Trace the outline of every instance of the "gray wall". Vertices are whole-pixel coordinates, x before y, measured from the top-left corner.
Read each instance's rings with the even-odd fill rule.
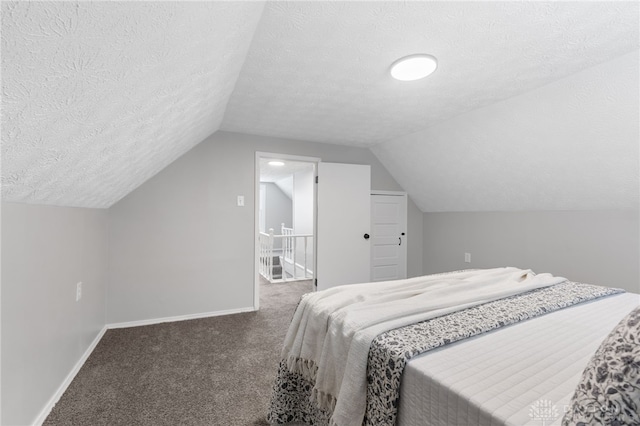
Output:
[[[369,149],[286,140],[224,132],[217,132],[110,208],[108,322],[113,323],[253,307],[254,273],[252,266],[254,261],[254,221],[255,151],[261,151],[321,158],[325,161],[372,165],[372,190],[402,190]],[[421,214],[412,202],[409,208],[409,275],[419,275],[422,271],[422,227]],[[245,195],[245,207],[236,207],[236,195]]]
[[[292,228],[293,207],[292,200],[274,183],[265,183],[266,198],[265,213],[265,232],[269,233],[269,228],[273,228],[274,234],[279,235],[281,232],[281,224],[284,223],[286,227]],[[274,242],[274,248],[282,248],[281,239],[276,239]]]
[[[314,193],[314,173],[313,166],[310,165],[307,170],[299,171],[293,175],[293,221],[294,233],[299,234],[314,234],[314,212],[315,208]]]
[[[407,277],[416,277],[424,274],[424,269],[423,265],[424,259],[424,235],[423,231],[424,221],[424,214],[416,205],[408,195],[407,216],[407,222],[408,232],[406,240],[407,248]]]
[[[2,202],[2,229],[2,304],[1,308],[2,340],[2,425],[32,424],[50,398],[59,387],[105,324],[105,300],[107,280],[107,211],[103,210],[17,204]],[[83,282],[82,300],[75,302],[76,283]]]
[[[469,268],[483,268],[509,266],[532,269],[536,272],[547,272],[565,277],[571,280],[613,287],[621,287],[629,291],[640,292],[639,251],[639,211],[540,211],[536,212],[490,212],[424,213],[424,273],[431,273]],[[464,263],[464,252],[471,252],[471,263]]]
[[[313,165],[309,164],[308,169],[299,171],[293,175],[293,226],[295,234],[314,234],[314,213],[315,209],[314,190],[315,182]],[[308,271],[314,271],[314,245],[312,239],[308,239],[305,246],[305,239],[297,239],[296,244],[296,263],[307,265],[303,268],[299,268],[299,273],[304,275],[304,268]]]

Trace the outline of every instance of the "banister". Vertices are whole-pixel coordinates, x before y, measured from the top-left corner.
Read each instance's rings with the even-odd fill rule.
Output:
[[[293,229],[281,226],[281,230],[282,234],[278,235],[274,234],[273,228],[269,228],[269,233],[263,232],[259,232],[260,273],[271,282],[305,279],[312,277],[307,273],[309,241],[314,238],[313,234],[293,234]],[[275,279],[273,275],[273,263],[275,239],[282,239],[281,249],[282,253],[281,256],[282,278]],[[302,243],[304,247],[300,247],[299,238],[303,239]],[[302,274],[298,274],[298,267],[303,269]],[[288,271],[289,277],[286,276]]]

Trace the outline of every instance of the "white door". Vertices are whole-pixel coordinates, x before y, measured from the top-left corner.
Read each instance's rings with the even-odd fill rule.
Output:
[[[371,194],[371,281],[382,281],[406,278],[407,239],[406,235],[407,223],[407,199],[406,194],[396,195],[389,195]]]
[[[321,290],[339,285],[366,282],[370,282],[370,166],[319,162],[318,167],[317,206],[317,262],[316,269],[317,289]]]

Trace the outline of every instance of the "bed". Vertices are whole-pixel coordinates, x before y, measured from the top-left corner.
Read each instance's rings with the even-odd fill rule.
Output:
[[[411,360],[405,368],[401,389],[398,424],[407,426],[438,425],[543,425],[559,424],[570,402],[585,367],[602,342],[618,322],[640,302],[640,296],[624,293],[577,305],[491,332],[430,351]]]
[[[393,282],[393,297],[384,292],[368,301],[357,293],[368,289],[374,294],[386,285],[363,284],[333,291],[333,295],[303,297],[289,329],[267,419],[273,424],[306,424],[339,426],[372,425],[545,425],[571,423],[565,413],[578,405],[582,415],[599,416],[608,413],[584,412],[586,403],[575,400],[583,372],[599,347],[620,321],[640,305],[640,296],[614,289],[570,282],[562,278],[514,268],[496,268],[491,270],[461,271]],[[630,425],[637,418],[640,376],[630,397],[615,409],[631,411],[624,417]],[[345,325],[330,325],[343,320],[348,324],[363,324],[371,330],[368,339]],[[381,297],[408,311],[406,315],[379,303]],[[374,315],[356,313],[367,303],[371,304]],[[327,327],[320,333],[313,322],[316,318]],[[357,355],[359,345],[366,348],[363,362]],[[498,285],[486,284],[496,277],[505,280]],[[494,286],[492,291],[482,290],[479,298],[468,294]],[[636,358],[630,368],[640,369],[640,358]],[[426,312],[418,312],[415,307],[426,303]],[[413,289],[401,297],[394,296],[406,288]],[[447,303],[435,302],[438,293]],[[463,289],[457,296],[450,288]],[[383,322],[369,319],[386,316]],[[637,343],[628,350],[638,352]],[[514,285],[523,287],[515,292]]]

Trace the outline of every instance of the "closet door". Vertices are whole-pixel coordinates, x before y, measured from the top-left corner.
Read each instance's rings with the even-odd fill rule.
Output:
[[[407,278],[407,199],[406,194],[386,194],[371,194],[371,281],[381,281],[401,279]]]

